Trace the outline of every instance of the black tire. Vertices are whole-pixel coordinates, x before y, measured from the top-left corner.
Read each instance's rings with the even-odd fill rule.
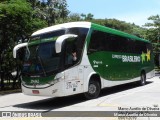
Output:
[[[141,74],[141,78],[139,82],[140,85],[143,86],[146,84],[146,76],[145,72],[142,72]]]
[[[94,99],[98,97],[100,93],[101,89],[100,84],[98,81],[94,80],[93,80],[89,82],[88,90],[89,91],[85,93],[85,97],[88,99]]]

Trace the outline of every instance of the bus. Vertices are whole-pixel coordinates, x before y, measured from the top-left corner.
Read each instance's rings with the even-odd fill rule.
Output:
[[[127,33],[99,25],[94,23],[88,22],[72,22],[56,25],[42,29],[35,32],[31,35],[30,40],[26,43],[22,43],[15,46],[13,50],[13,54],[14,58],[18,58],[18,51],[23,48],[25,48],[25,56],[23,60],[22,79],[21,85],[23,93],[27,95],[48,96],[59,97],[63,96],[67,96],[76,94],[83,93],[87,99],[93,99],[98,97],[100,93],[101,89],[105,88],[133,82],[137,82],[141,85],[145,85],[146,79],[154,77],[154,63],[152,47],[151,42],[149,41]]]

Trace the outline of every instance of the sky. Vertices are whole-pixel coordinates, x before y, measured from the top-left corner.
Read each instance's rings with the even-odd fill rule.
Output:
[[[71,13],[77,13],[81,14],[82,13],[86,14],[90,13],[94,15],[94,18],[99,19],[103,19],[107,18],[108,19],[113,18],[130,23],[134,23],[137,25],[141,26],[147,23],[152,21],[148,21],[147,18],[153,15],[155,15],[160,14],[160,0],[67,0],[68,8]]]

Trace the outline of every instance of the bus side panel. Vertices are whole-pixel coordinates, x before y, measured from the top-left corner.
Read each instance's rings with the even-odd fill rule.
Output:
[[[84,78],[84,67],[80,65],[73,67],[67,70],[65,70],[65,74],[64,89],[65,95],[68,96],[66,95],[71,95],[81,93],[83,92]]]
[[[140,80],[141,72],[144,71],[147,75],[148,78],[148,73],[152,71],[154,69],[153,64],[152,49],[149,42],[136,37],[132,39],[133,36],[129,35],[128,36],[127,38],[125,34],[117,35],[120,34],[116,31],[110,31],[106,28],[94,25],[93,24],[90,35],[90,39],[87,41],[88,43],[87,49],[89,54],[88,53],[88,58],[91,65],[95,73],[99,74],[101,78],[102,78],[106,81],[104,81],[104,86],[112,86],[127,83],[136,81]],[[122,40],[125,45],[121,44]]]

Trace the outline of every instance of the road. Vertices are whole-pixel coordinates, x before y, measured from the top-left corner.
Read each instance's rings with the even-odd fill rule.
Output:
[[[102,90],[100,97],[96,99],[90,100],[86,100],[83,95],[83,94],[66,97],[59,98],[43,97],[31,96],[27,96],[21,93],[10,94],[6,95],[0,96],[0,111],[38,111],[42,112],[57,111],[116,111],[120,109],[121,106],[122,110],[124,108],[129,109],[127,108],[139,109],[146,108],[151,109],[156,108],[160,108],[160,82],[159,75],[155,77],[147,80],[147,84],[144,86],[139,86],[135,84],[128,84],[109,88]],[[50,120],[54,119],[50,117],[45,117],[47,118],[41,117],[35,117],[31,118],[0,118],[3,120],[3,119],[8,120],[42,120],[47,119],[45,120]],[[102,120],[119,120],[118,118],[114,117],[92,117],[94,118],[87,117],[83,117],[83,119]],[[139,117],[134,119],[138,120],[159,120],[160,118],[154,117]],[[81,117],[66,117],[65,120],[78,120],[82,119]],[[64,118],[58,117],[53,117],[57,120],[61,119],[65,119]],[[128,118],[127,119],[131,120],[134,118]],[[75,114],[74,112],[72,113]]]

